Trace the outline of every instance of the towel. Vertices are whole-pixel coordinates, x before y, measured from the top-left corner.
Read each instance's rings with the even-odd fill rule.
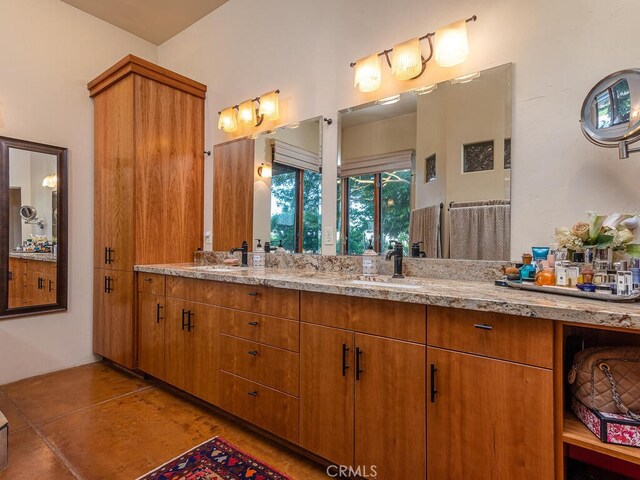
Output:
[[[503,199],[483,202],[470,202],[452,203],[449,211],[450,241],[450,258],[455,259],[500,260],[508,261],[510,257],[510,202]]]
[[[423,248],[428,258],[438,258],[442,257],[441,248],[440,223],[440,217],[441,209],[439,205],[434,205],[429,207],[413,210],[411,211],[410,216],[409,238],[410,244],[421,241],[424,242]]]

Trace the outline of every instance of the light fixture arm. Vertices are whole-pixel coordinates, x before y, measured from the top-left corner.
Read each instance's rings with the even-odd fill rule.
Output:
[[[423,56],[423,67],[422,71],[416,78],[421,75],[424,71],[426,67],[426,63],[432,59],[433,53],[433,48],[432,39],[435,35],[435,32],[431,32],[419,38],[419,41],[428,40],[430,49],[430,53],[428,58],[424,59]],[[389,53],[393,52],[393,48],[384,50],[377,55],[380,56],[384,56],[390,68],[391,68],[391,62],[389,57]],[[468,23],[477,21],[477,16],[473,15],[465,20],[467,24]],[[349,67],[354,68],[357,62],[351,62]]]

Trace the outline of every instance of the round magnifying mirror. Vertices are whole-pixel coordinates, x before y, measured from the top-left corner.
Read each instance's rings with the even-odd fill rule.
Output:
[[[629,144],[640,140],[640,69],[627,69],[609,75],[596,84],[588,94],[583,103],[581,114],[581,125],[583,133],[593,143],[600,146],[620,149],[620,158],[627,158],[630,152],[640,151],[640,149],[630,149]]]
[[[30,205],[23,205],[20,209],[20,215],[23,220],[27,221],[31,221],[37,219],[37,212],[36,208]]]

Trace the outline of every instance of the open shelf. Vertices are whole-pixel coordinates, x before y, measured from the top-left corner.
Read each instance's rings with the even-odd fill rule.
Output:
[[[640,465],[640,448],[603,443],[570,411],[564,411],[563,441],[567,444],[573,445],[614,457],[635,464]]]

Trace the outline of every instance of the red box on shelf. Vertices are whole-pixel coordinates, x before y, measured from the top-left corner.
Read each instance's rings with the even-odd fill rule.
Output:
[[[607,443],[630,446],[640,447],[640,421],[636,421],[627,416],[618,414],[604,413],[590,409],[579,401],[574,398],[572,400],[572,410],[576,415],[587,427],[591,432],[603,442]]]

